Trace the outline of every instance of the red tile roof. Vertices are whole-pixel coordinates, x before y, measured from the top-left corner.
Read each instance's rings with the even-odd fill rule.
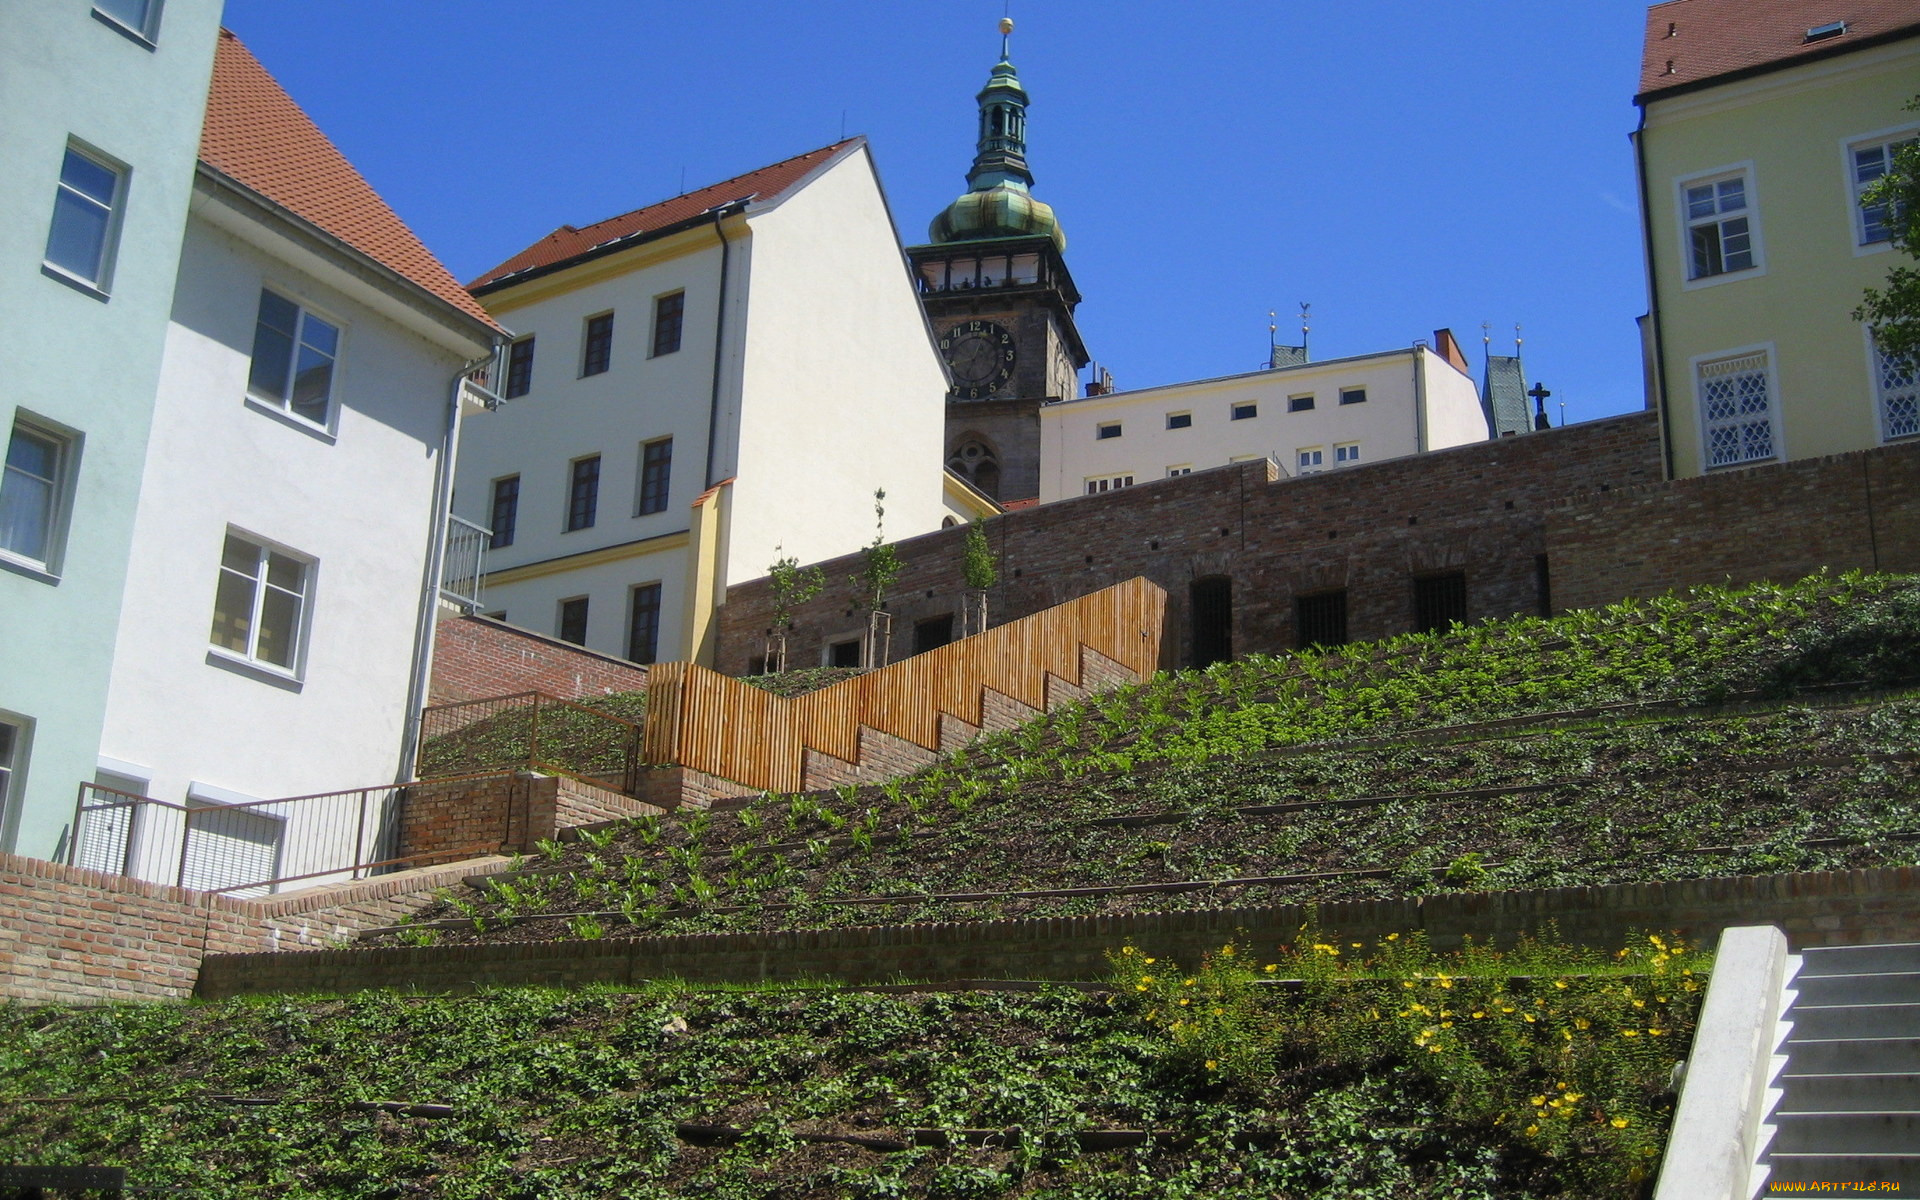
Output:
[[[1801,60],[1847,52],[1866,42],[1899,35],[1902,30],[1920,34],[1920,0],[1671,0],[1652,6],[1648,12],[1639,93],[1644,97],[1730,75],[1792,64]],[[1838,21],[1846,21],[1846,31],[1836,37],[1807,42],[1808,29]]]
[[[499,328],[310,119],[237,37],[223,28],[217,47],[200,150],[200,160],[329,234],[469,316]]]
[[[607,243],[626,238],[658,232],[702,216],[716,206],[751,196],[765,202],[777,199],[845,151],[865,141],[857,136],[646,207],[579,228],[567,224],[469,283],[469,287],[479,292],[511,275],[564,265]]]

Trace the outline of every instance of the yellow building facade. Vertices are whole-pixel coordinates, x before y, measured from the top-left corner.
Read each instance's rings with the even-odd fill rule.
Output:
[[[1832,19],[1826,0],[1755,7],[1735,0],[1674,0],[1650,8],[1636,133],[1649,276],[1652,376],[1662,416],[1669,474],[1678,477],[1837,453],[1920,437],[1920,398],[1914,372],[1880,356],[1866,327],[1851,317],[1866,287],[1881,284],[1899,256],[1886,240],[1886,215],[1861,204],[1861,191],[1884,171],[1895,147],[1920,135],[1920,114],[1904,107],[1920,89],[1920,2],[1887,0],[1855,6],[1849,20]]]

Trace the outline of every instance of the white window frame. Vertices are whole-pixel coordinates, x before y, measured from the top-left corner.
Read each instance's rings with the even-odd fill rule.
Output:
[[[1306,393],[1296,394],[1287,396],[1287,410],[1289,413],[1315,411],[1317,404],[1317,393],[1310,392]]]
[[[257,302],[254,311],[254,341],[249,356],[245,397],[248,404],[259,410],[292,423],[299,428],[333,436],[337,429],[348,336],[348,325],[324,308],[314,305],[292,289],[265,282],[260,287],[261,301],[270,294],[296,308],[295,324],[282,385],[285,394],[277,398],[256,390],[253,385],[254,365],[259,348],[260,310]],[[293,393],[302,349],[306,347],[310,322],[318,322],[334,332],[334,350],[330,358],[325,421],[317,421],[293,409]]]
[[[1779,388],[1777,355],[1773,343],[1769,342],[1694,356],[1688,362],[1693,385],[1697,432],[1700,439],[1699,457],[1703,473],[1738,469],[1758,463],[1786,461],[1788,457],[1781,417],[1783,409]],[[1739,423],[1740,414],[1736,413],[1731,419],[1715,422],[1710,419],[1703,385],[1705,368],[1757,357],[1763,357],[1766,385],[1772,454],[1747,456],[1736,461],[1717,464],[1712,462],[1712,431],[1719,426]]]
[[[1881,352],[1870,327],[1864,329],[1867,351],[1867,363],[1875,413],[1876,430],[1881,443],[1910,442],[1920,438],[1920,414],[1916,415],[1914,428],[1908,431],[1903,424],[1896,426],[1890,419],[1889,389],[1886,385],[1887,376],[1883,369]],[[1907,375],[1907,386],[1897,389],[1895,398],[1920,408],[1920,363],[1916,363]]]
[[[1123,437],[1123,422],[1113,421],[1111,422],[1103,422],[1096,424],[1096,441],[1117,439]]]
[[[1295,457],[1295,473],[1311,473],[1325,469],[1324,446],[1297,447]]]
[[[1170,465],[1166,469],[1166,478],[1172,478],[1192,474],[1193,468],[1191,463]]]
[[[216,568],[215,614],[218,619],[219,587],[229,574],[253,581],[246,632],[246,650],[240,650],[218,643],[209,631],[209,653],[216,658],[285,679],[299,680],[304,673],[308,636],[312,623],[318,562],[314,557],[253,533],[229,525],[224,532]],[[301,569],[301,585],[290,638],[291,662],[284,665],[259,656],[262,615],[269,591],[289,595],[287,588],[268,582],[269,555],[276,555],[297,563]],[[242,576],[224,562],[228,538],[252,547],[255,551],[252,576]]]
[[[1131,471],[1100,476],[1085,477],[1083,495],[1095,495],[1134,486],[1135,476]]]
[[[1677,177],[1674,182],[1675,218],[1678,236],[1677,244],[1683,290],[1693,290],[1766,275],[1767,270],[1762,220],[1758,199],[1757,173],[1751,160]],[[1715,213],[1695,219],[1689,215],[1688,189],[1726,182],[1737,178],[1742,181],[1744,206],[1739,212],[1746,222],[1752,266],[1695,277],[1692,250],[1692,233],[1696,225],[1721,224],[1730,217],[1717,209],[1717,192]]]
[[[1858,180],[1854,156],[1856,151],[1877,147],[1885,148],[1889,151],[1900,143],[1920,138],[1920,124],[1911,124],[1879,130],[1842,139],[1840,146],[1843,172],[1842,178],[1855,257],[1888,252],[1892,247],[1891,240],[1884,237],[1874,241],[1866,241],[1865,213],[1859,199],[1866,186]]]
[[[92,6],[92,13],[95,18],[150,49],[155,47],[165,0],[149,0],[144,23],[137,25],[129,23],[117,14],[107,11],[99,0],[95,0]]]
[[[1333,448],[1335,465],[1348,465],[1361,462],[1360,443],[1356,441],[1345,443],[1334,443]]]
[[[1167,429],[1170,430],[1192,428],[1192,414],[1191,409],[1166,413]],[[1173,424],[1177,418],[1184,418],[1184,423],[1177,425]]]
[[[67,538],[77,467],[84,439],[78,432],[39,418],[23,410],[17,410],[5,442],[0,444],[0,494],[4,493],[9,477],[17,473],[8,463],[14,438],[23,428],[33,436],[56,443],[56,460],[53,479],[47,481],[50,491],[45,533],[45,558],[37,558],[0,545],[0,561],[23,569],[30,574],[48,581],[57,581],[60,575]]]
[[[29,719],[0,709],[0,728],[7,730],[8,736],[0,740],[0,845],[10,845],[17,819],[33,729],[33,722]]]
[[[109,299],[117,256],[117,250],[130,188],[131,168],[125,163],[77,139],[69,138],[62,155],[60,171],[56,173],[55,201],[48,220],[46,250],[51,252],[55,227],[60,218],[63,200],[70,195],[76,198],[74,203],[99,207],[100,200],[66,183],[64,178],[67,156],[75,156],[114,175],[113,197],[105,204],[106,214],[98,259],[91,277],[55,261],[43,253],[42,268],[44,273],[101,300]]]
[[[1245,401],[1232,401],[1229,405],[1229,421],[1235,421],[1259,419],[1259,405],[1257,400],[1247,400]]]

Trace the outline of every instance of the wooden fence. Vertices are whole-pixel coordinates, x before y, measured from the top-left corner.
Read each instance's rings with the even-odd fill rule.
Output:
[[[800,791],[807,749],[858,764],[861,726],[895,736],[930,751],[939,750],[942,713],[979,726],[987,688],[1035,709],[1045,709],[1047,675],[1080,684],[1082,646],[1124,665],[1143,680],[1159,667],[1167,597],[1165,591],[1141,576],[1112,587],[790,700],[690,663],[655,664],[650,675],[644,756],[650,763],[678,765],[769,791]]]

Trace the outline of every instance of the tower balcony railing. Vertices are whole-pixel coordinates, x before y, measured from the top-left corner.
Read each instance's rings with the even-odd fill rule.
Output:
[[[492,538],[492,531],[450,513],[439,590],[442,598],[470,613],[482,608],[482,588],[485,572],[485,556]]]

